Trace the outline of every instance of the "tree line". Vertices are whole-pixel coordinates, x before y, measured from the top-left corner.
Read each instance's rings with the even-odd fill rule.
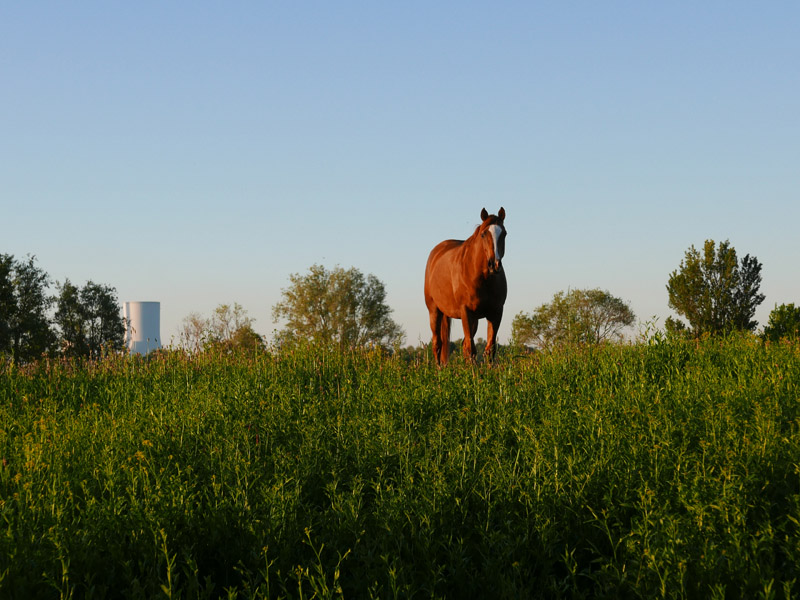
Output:
[[[56,295],[48,295],[50,277],[36,265],[34,256],[21,261],[8,254],[0,254],[0,352],[24,363],[46,355],[98,357],[105,351],[123,350],[126,325],[120,313],[115,288],[89,281],[81,288],[68,281],[56,284]],[[329,268],[314,264],[307,273],[289,275],[290,285],[281,290],[281,300],[272,307],[273,320],[285,324],[273,337],[277,347],[303,340],[332,344],[344,349],[368,346],[398,349],[405,338],[404,330],[392,319],[384,284],[372,274],[365,275],[357,269]],[[760,291],[762,266],[755,256],[746,255],[740,260],[729,240],[719,244],[707,239],[701,251],[691,245],[677,269],[670,273],[666,287],[668,304],[683,320],[669,316],[665,324],[668,335],[695,337],[756,330],[755,310],[766,298]],[[620,340],[636,318],[630,304],[602,289],[577,289],[557,292],[551,300],[528,313],[520,312],[511,321],[511,344],[545,351],[564,344],[592,344]],[[194,312],[184,319],[180,337],[183,348],[194,353],[212,348],[266,350],[266,342],[253,328],[253,321],[240,305],[220,304],[209,319]],[[800,335],[800,308],[791,303],[776,306],[761,334],[764,339],[775,340]]]
[[[365,275],[356,268],[344,269],[338,266],[332,269],[316,264],[305,274],[296,273],[289,276],[290,286],[281,290],[281,300],[272,307],[273,322],[285,321],[284,327],[274,332],[274,345],[284,347],[300,341],[328,344],[344,349],[373,346],[390,349],[398,348],[404,338],[404,331],[391,317],[392,310],[386,302],[385,285],[373,274]],[[213,348],[229,351],[239,349],[259,351],[266,348],[266,342],[252,328],[253,321],[241,306],[221,304],[208,319],[194,312],[184,319],[180,336],[182,346],[189,351],[207,350]]]
[[[760,291],[762,265],[755,257],[748,254],[739,260],[735,249],[728,240],[717,244],[712,240],[707,240],[701,251],[692,246],[687,250],[679,268],[671,273],[667,285],[668,305],[689,323],[671,317],[666,320],[666,332],[676,335],[698,338],[704,335],[719,335],[736,331],[745,332],[755,332],[758,324],[754,317],[757,308],[766,298]],[[800,335],[800,308],[791,303],[776,306],[769,315],[767,324],[761,333],[763,339],[773,341]]]
[[[19,362],[29,362],[45,356],[98,357],[105,351],[118,351],[124,347],[125,326],[115,288],[90,281],[78,288],[68,280],[56,284],[56,295],[48,294],[52,279],[37,265],[34,255],[20,260],[9,254],[0,254],[0,356],[6,355]]]
[[[181,348],[189,352],[194,353],[212,350],[231,352],[242,350],[249,351],[266,351],[266,343],[263,337],[256,333],[252,325],[255,320],[249,317],[246,310],[237,303],[232,305],[221,304],[214,310],[210,318],[206,318],[195,311],[184,318],[179,336]]]
[[[760,291],[762,265],[755,256],[746,255],[739,261],[735,248],[727,240],[718,244],[713,240],[707,240],[701,251],[692,246],[687,251],[678,268],[670,274],[666,287],[669,305],[683,320],[669,316],[664,325],[668,335],[697,338],[707,335],[719,335],[736,331],[755,332],[758,324],[754,317],[756,310],[766,297]],[[606,291],[595,289],[558,292],[551,302],[541,305],[531,313],[520,312],[512,321],[512,344],[527,345],[537,349],[549,349],[562,344],[598,343],[621,338],[624,329],[634,323],[635,315],[628,304]],[[797,337],[800,330],[800,308],[791,303],[775,306],[761,335],[764,339],[775,341],[785,337]]]
[[[279,342],[303,339],[328,341],[344,347],[371,345],[398,347],[404,336],[401,328],[391,320],[382,283],[372,275],[365,277],[356,269],[344,270],[339,268],[329,271],[315,264],[306,275],[296,274],[290,276],[291,285],[282,291],[283,299],[273,309],[273,318],[285,318],[286,326],[275,335]],[[683,320],[669,316],[665,324],[668,335],[699,338],[704,335],[718,335],[736,331],[755,332],[758,324],[754,317],[756,310],[766,297],[760,292],[762,266],[755,256],[746,255],[741,260],[728,240],[718,244],[708,239],[700,251],[691,245],[678,268],[670,274],[666,287],[668,304]],[[622,339],[624,330],[635,323],[636,317],[629,304],[604,289],[576,289],[556,293],[551,302],[543,304],[530,313],[519,312],[511,323],[511,344],[547,350],[564,344],[594,344]],[[761,335],[765,339],[776,341],[784,337],[797,336],[800,331],[800,309],[793,304],[784,304],[774,309]]]

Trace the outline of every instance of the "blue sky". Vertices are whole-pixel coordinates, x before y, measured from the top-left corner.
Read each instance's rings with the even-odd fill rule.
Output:
[[[395,320],[405,328],[409,345],[430,339],[421,286],[427,253],[441,239],[467,237],[478,223],[481,208],[506,208],[508,300],[500,338],[507,341],[513,316],[550,300],[560,289],[601,287],[629,302],[640,320],[670,316],[665,285],[690,246],[729,239],[740,255],[753,254],[763,263],[761,326],[776,303],[800,302],[800,193],[800,4],[793,2],[546,2],[309,2],[23,3],[0,5],[0,251],[22,257],[31,253],[55,281],[114,285],[121,300],[160,300],[162,338],[176,340],[182,319],[194,311],[208,316],[218,304],[239,302],[256,320],[254,329],[269,336],[276,327],[270,312],[293,273],[305,273],[312,264],[357,268],[384,281]]]

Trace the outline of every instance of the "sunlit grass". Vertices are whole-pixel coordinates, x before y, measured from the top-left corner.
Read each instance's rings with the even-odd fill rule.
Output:
[[[344,354],[311,347],[245,356],[164,354],[148,360],[115,358],[96,363],[43,363],[29,368],[3,367],[0,380],[0,597],[247,598],[276,597],[788,597],[800,587],[800,345],[787,343],[766,345],[749,336],[695,343],[654,339],[638,345],[568,348],[549,354],[502,358],[496,366],[410,364],[372,352]]]

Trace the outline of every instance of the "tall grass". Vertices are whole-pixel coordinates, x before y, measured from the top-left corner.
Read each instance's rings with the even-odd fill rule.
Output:
[[[341,353],[310,347],[252,356],[163,354],[151,360],[116,359],[87,363],[45,362],[25,369],[6,365],[0,376],[0,598],[71,598],[595,597],[790,598],[800,587],[800,346],[789,343],[766,345],[749,336],[689,343],[656,338],[638,345],[573,348],[527,357],[507,357],[494,366],[409,364],[374,353]]]

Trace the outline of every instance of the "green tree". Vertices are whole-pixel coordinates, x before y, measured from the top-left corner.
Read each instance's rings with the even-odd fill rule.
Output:
[[[87,337],[90,356],[99,357],[104,349],[114,351],[123,350],[126,327],[125,321],[121,314],[120,307],[115,288],[110,286],[88,281],[81,291],[81,300],[85,313]]]
[[[185,348],[190,351],[197,352],[214,348],[221,348],[226,351],[242,350],[247,351],[262,351],[267,349],[263,337],[256,333],[252,326],[254,319],[249,317],[246,310],[237,303],[231,305],[221,304],[214,311],[211,317],[207,319],[196,313],[192,313],[184,318],[182,331],[180,337]]]
[[[13,280],[14,267],[15,263],[12,255],[0,254],[0,354],[11,352],[12,344],[12,330],[11,315],[16,305]]]
[[[210,335],[212,340],[219,341],[232,340],[240,330],[251,328],[254,320],[248,316],[247,312],[239,303],[234,303],[233,306],[226,304],[219,305],[214,311],[208,325]]]
[[[337,267],[330,271],[320,265],[313,265],[306,275],[290,274],[291,285],[282,291],[283,300],[273,307],[273,317],[275,321],[284,319],[287,324],[277,337],[279,343],[299,339],[303,339],[336,344],[343,348],[363,347],[371,344],[387,347],[397,347],[405,337],[401,327],[390,318],[391,310],[385,303],[386,294],[384,284],[372,274],[365,277],[359,270],[352,268],[347,270]]]
[[[758,326],[754,319],[755,311],[764,299],[764,295],[759,293],[762,266],[754,256],[746,255],[739,263],[735,249],[726,240],[717,246],[713,240],[706,240],[702,254],[693,246],[687,251],[679,269],[672,272],[667,285],[669,306],[688,321],[693,335],[697,337],[705,333],[716,334],[737,330],[752,331]],[[669,318],[667,325],[670,330],[679,331],[684,328],[679,321]]]
[[[266,351],[266,345],[263,337],[256,332],[249,324],[235,329],[225,346],[231,350],[250,352],[259,352]]]
[[[512,322],[512,345],[529,345],[539,349],[547,350],[562,344],[577,344],[581,343],[594,344],[621,338],[623,329],[632,325],[635,320],[635,314],[627,303],[605,291],[598,289],[579,289],[556,293],[550,303],[543,304],[530,314],[522,312],[516,315]]]
[[[61,351],[63,355],[99,358],[104,350],[118,351],[124,349],[125,323],[121,314],[115,288],[88,281],[83,288],[78,288],[67,279],[64,284],[59,286],[59,293],[56,299],[56,310],[54,320],[60,334]]]
[[[27,261],[16,261],[12,255],[0,255],[0,352],[9,353],[19,362],[27,362],[38,358],[53,349],[55,338],[47,314],[53,299],[46,293],[50,283],[48,275],[36,265],[35,257],[29,255]]]
[[[265,350],[265,344],[262,336],[256,333],[252,327],[254,320],[248,316],[247,311],[237,303],[232,306],[223,303],[217,307],[208,323],[208,339],[212,345],[217,345],[228,351],[242,351]]]
[[[769,316],[768,323],[764,329],[763,335],[764,339],[772,341],[778,341],[783,338],[797,338],[800,334],[800,307],[796,307],[793,303],[777,306],[772,310]]]
[[[83,307],[81,302],[80,289],[67,279],[59,288],[59,292],[56,301],[56,309],[54,317],[55,324],[59,331],[60,341],[60,352],[67,356],[89,356],[89,350],[86,336]]]
[[[182,347],[191,352],[199,352],[203,350],[205,345],[208,340],[208,334],[209,320],[204,318],[200,313],[193,312],[183,318],[182,327],[179,336]]]

